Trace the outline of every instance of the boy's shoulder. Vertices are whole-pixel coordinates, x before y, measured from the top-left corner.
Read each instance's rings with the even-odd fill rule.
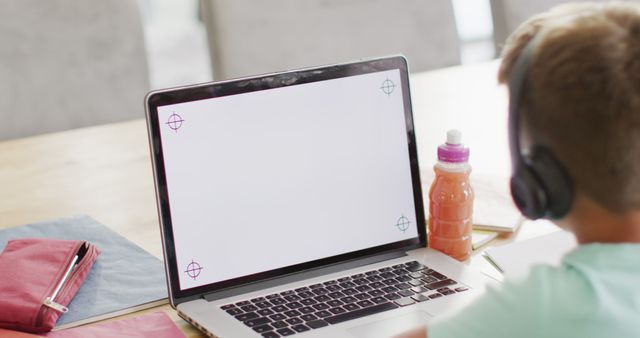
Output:
[[[582,245],[566,256],[560,266],[539,265],[532,268],[527,277],[518,279],[506,278],[502,285],[488,288],[486,293],[471,305],[456,314],[438,319],[428,326],[429,338],[448,337],[556,337],[579,336],[583,337],[626,336],[631,332],[640,332],[640,322],[631,318],[640,318],[640,306],[629,299],[640,300],[640,289],[631,285],[640,285],[640,245],[628,245]]]

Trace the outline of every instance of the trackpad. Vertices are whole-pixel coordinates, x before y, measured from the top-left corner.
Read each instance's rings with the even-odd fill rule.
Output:
[[[432,317],[431,315],[423,311],[416,311],[410,313],[387,319],[371,323],[348,329],[348,332],[357,337],[366,337],[370,338],[385,337],[387,338],[404,332],[413,328],[426,325],[428,319]]]

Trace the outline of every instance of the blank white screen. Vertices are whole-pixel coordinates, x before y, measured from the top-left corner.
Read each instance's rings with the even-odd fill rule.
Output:
[[[399,69],[159,107],[158,113],[181,290],[417,237],[416,218]],[[186,271],[193,260],[203,268],[197,278],[191,278]],[[179,129],[173,131],[167,123],[172,114],[178,114],[183,121]],[[381,85],[387,79],[396,84],[392,93],[385,93]],[[411,224],[403,231],[396,224],[403,215]]]

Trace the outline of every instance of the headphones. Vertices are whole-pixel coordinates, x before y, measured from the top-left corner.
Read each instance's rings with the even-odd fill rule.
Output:
[[[549,149],[540,145],[534,145],[523,152],[520,145],[519,120],[520,101],[526,86],[526,78],[535,48],[541,39],[543,34],[539,33],[526,45],[514,64],[509,80],[509,94],[510,98],[508,123],[509,133],[509,142],[512,165],[512,174],[510,182],[511,194],[514,202],[524,216],[533,220],[541,218],[558,219],[567,214],[572,204],[573,192],[571,179],[561,163],[555,157]]]

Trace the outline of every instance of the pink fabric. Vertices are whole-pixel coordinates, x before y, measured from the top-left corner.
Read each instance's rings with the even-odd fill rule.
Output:
[[[76,241],[45,239],[22,239],[9,241],[0,257],[0,327],[32,332],[46,332],[51,330],[61,313],[43,305],[44,299],[52,294],[58,283],[64,275],[72,259],[84,242]],[[82,283],[100,251],[94,246],[90,244],[90,249],[78,265],[73,277],[61,291],[55,301],[63,305],[68,305]]]
[[[111,337],[118,338],[185,338],[184,334],[180,331],[173,321],[163,312],[158,312],[114,321],[84,326],[51,332],[43,336],[49,338],[109,338]]]

